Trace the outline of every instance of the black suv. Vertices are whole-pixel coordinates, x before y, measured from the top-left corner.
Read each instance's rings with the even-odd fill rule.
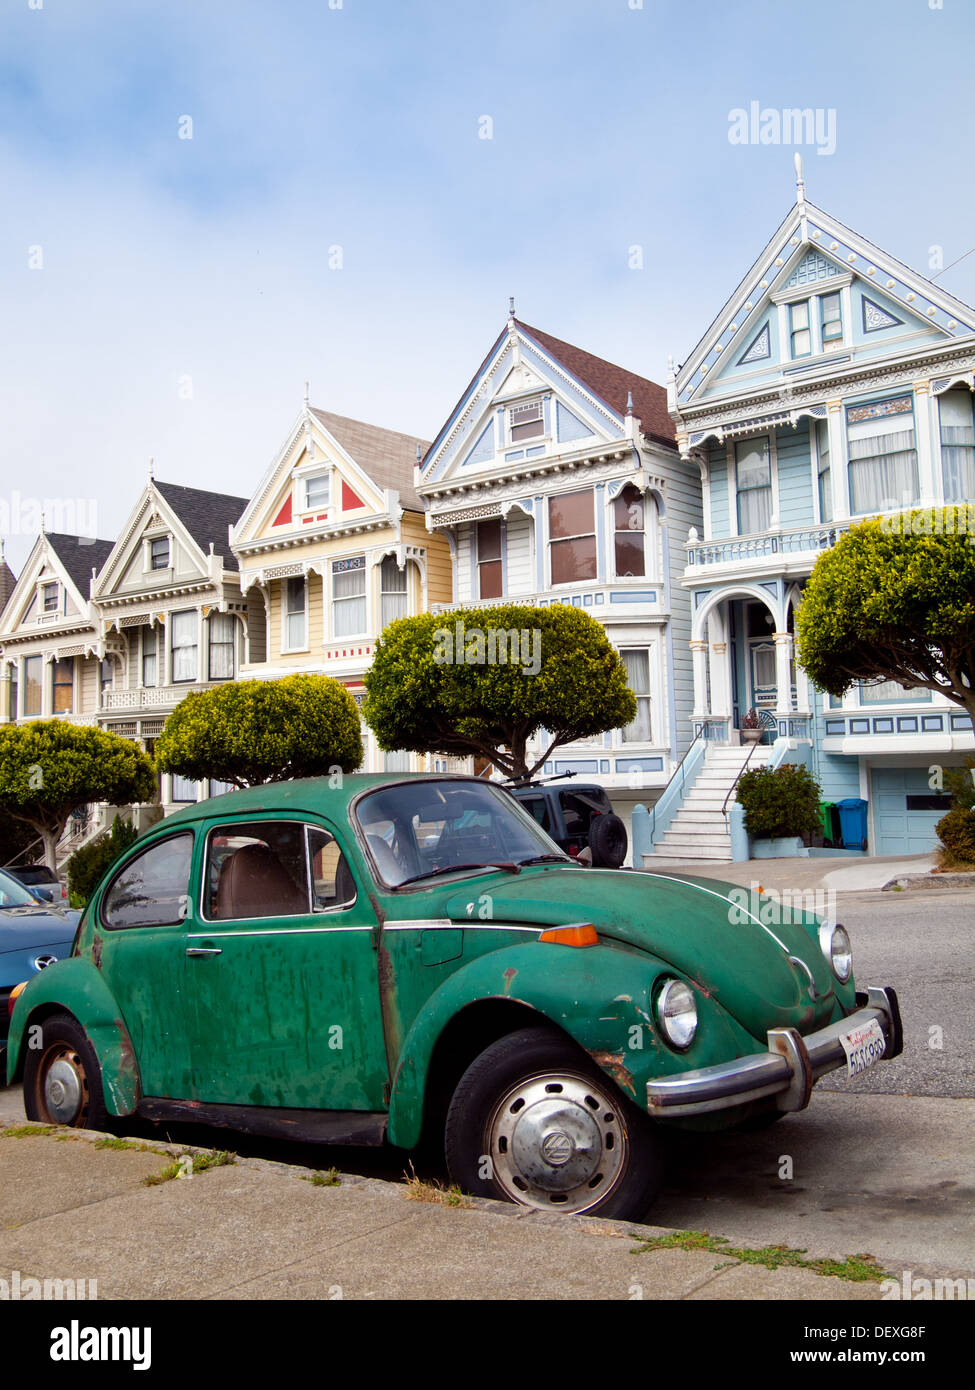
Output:
[[[595,784],[550,786],[540,781],[521,784],[509,784],[508,789],[526,808],[543,829],[567,853],[574,858],[589,849],[593,867],[619,868],[627,852],[626,829],[621,819],[614,814],[610,799],[605,789]]]
[[[18,865],[7,868],[6,872],[26,886],[36,899],[52,903],[57,906],[68,906],[68,894],[58,876],[44,864],[36,865]]]

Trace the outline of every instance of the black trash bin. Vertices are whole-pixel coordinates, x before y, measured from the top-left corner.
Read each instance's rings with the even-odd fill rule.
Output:
[[[843,848],[867,850],[867,801],[859,798],[847,798],[836,803],[840,824],[841,836]]]

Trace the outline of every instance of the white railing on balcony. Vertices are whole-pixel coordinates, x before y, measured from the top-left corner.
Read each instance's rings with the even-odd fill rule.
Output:
[[[688,566],[700,566],[763,559],[785,554],[814,553],[829,548],[848,530],[851,523],[839,523],[785,530],[769,533],[708,542],[690,541],[686,543]]]
[[[211,683],[198,683],[151,687],[145,687],[128,690],[110,690],[105,692],[102,701],[102,710],[107,711],[126,710],[176,706],[187,694],[203,692],[211,688]]]
[[[609,612],[611,601],[615,612],[618,605],[632,603],[638,607],[640,602],[636,595],[646,591],[654,595],[653,599],[645,599],[646,606],[658,613],[662,601],[663,591],[661,580],[648,577],[611,583],[597,583],[591,582],[565,586],[564,589],[525,593],[510,592],[499,598],[485,599],[467,598],[451,603],[430,604],[430,611],[435,614],[444,614],[456,608],[478,609],[506,605],[545,606],[555,603],[581,607],[597,614]]]

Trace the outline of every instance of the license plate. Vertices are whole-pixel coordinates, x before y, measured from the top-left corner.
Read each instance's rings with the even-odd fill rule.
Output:
[[[851,1077],[861,1073],[881,1059],[886,1051],[886,1043],[882,1029],[875,1019],[868,1024],[851,1030],[840,1037],[847,1061],[847,1075]]]

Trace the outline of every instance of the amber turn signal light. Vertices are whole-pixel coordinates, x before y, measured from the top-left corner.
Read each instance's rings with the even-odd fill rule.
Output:
[[[598,944],[598,937],[595,927],[591,924],[578,924],[570,926],[551,928],[541,933],[539,941],[578,947],[592,946]]]
[[[23,981],[15,986],[12,990],[8,998],[8,1014],[12,1016],[17,999],[26,987],[27,981]]]

